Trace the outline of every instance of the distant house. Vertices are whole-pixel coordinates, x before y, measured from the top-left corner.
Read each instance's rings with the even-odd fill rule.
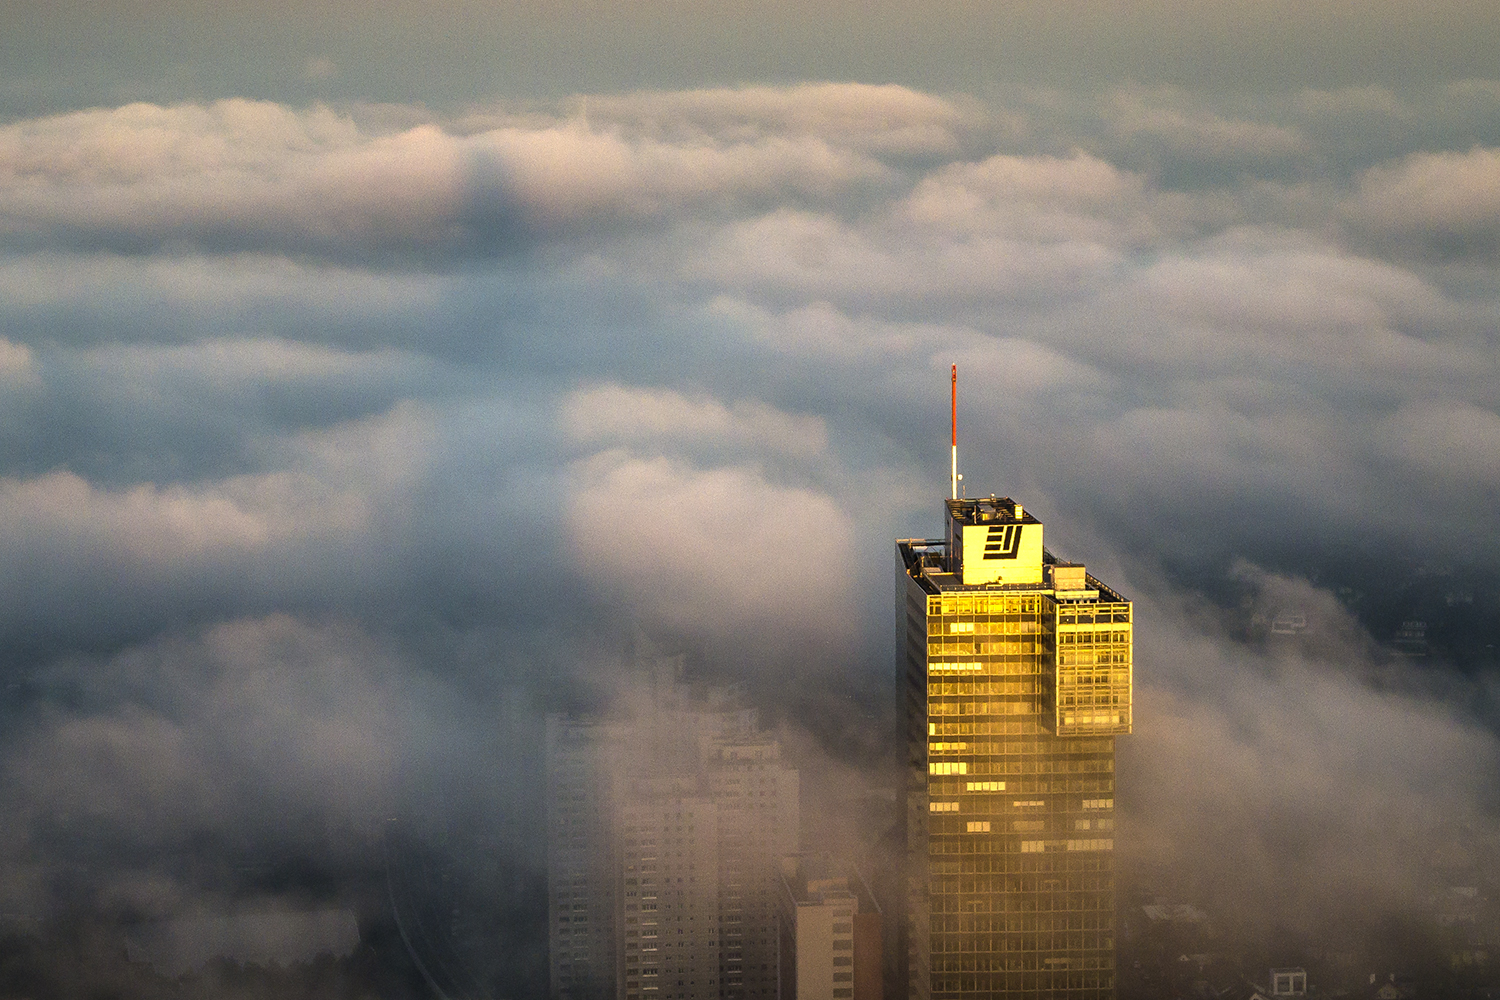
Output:
[[[1303,967],[1292,968],[1270,969],[1270,976],[1271,987],[1270,992],[1272,997],[1286,997],[1305,996],[1307,992],[1307,976]]]

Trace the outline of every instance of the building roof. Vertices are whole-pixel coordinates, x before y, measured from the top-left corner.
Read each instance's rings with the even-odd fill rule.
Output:
[[[957,576],[946,569],[948,543],[944,540],[920,539],[897,539],[898,554],[903,561],[907,574],[917,581],[930,593],[992,593],[997,591],[1020,593],[1051,593],[1051,587],[1046,584],[1025,583],[1009,584],[997,583],[963,584]],[[1124,603],[1127,599],[1091,574],[1085,574],[1089,588],[1097,591],[1097,599],[1104,602]],[[1051,551],[1043,548],[1043,563],[1047,566],[1071,564],[1057,558]]]

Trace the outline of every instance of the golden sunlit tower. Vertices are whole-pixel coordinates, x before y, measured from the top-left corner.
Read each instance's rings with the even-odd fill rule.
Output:
[[[1114,736],[1132,731],[1132,611],[1130,603],[1077,565],[1059,561],[1043,547],[1043,525],[1014,500],[994,497],[947,500],[945,539],[897,541],[898,682],[909,757],[905,829],[908,863],[907,970],[912,1000],[966,1000],[977,997],[1112,999],[1115,985]]]

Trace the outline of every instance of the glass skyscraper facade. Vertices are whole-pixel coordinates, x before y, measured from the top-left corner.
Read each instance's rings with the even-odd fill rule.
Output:
[[[1104,1000],[1115,993],[1114,740],[1132,726],[1132,604],[1077,565],[1060,561],[1044,548],[1041,522],[1010,498],[948,500],[944,539],[897,541],[898,691],[908,750],[905,838],[907,857],[907,976],[912,1000],[971,1000],[977,996]]]

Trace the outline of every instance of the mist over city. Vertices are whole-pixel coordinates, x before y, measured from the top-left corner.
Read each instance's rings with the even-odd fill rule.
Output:
[[[737,760],[778,790],[777,852],[824,865],[886,911],[906,861],[898,540],[943,539],[950,493],[950,371],[957,365],[958,469],[965,498],[1012,498],[1047,529],[1048,560],[1073,561],[1132,604],[1133,723],[1112,740],[1113,979],[1090,997],[1248,997],[1277,968],[1305,970],[1307,996],[1500,996],[1500,296],[1500,17],[1480,4],[1249,4],[972,10],[954,5],[561,5],[268,5],[229,12],[190,0],[138,6],[104,1],[40,8],[0,1],[0,940],[0,997],[451,997],[592,1000],[558,985],[558,733],[587,725],[597,780],[642,795],[738,795]]]

